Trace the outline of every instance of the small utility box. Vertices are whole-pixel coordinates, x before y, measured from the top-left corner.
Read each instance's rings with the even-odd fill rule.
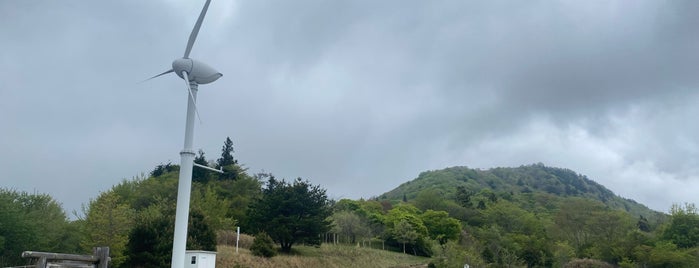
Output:
[[[216,252],[209,251],[195,250],[187,250],[185,254],[185,268],[215,268],[216,258]]]

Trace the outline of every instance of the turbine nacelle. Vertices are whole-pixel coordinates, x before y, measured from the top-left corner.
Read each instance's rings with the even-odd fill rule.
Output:
[[[173,61],[172,65],[172,69],[179,77],[184,79],[182,72],[187,72],[189,81],[193,81],[198,84],[207,84],[215,81],[223,75],[211,67],[202,62],[188,58],[180,58]]]

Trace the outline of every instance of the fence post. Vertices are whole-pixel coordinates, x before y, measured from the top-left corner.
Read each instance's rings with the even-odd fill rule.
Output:
[[[45,257],[40,257],[37,261],[35,268],[46,268],[47,262],[47,258]]]
[[[108,264],[110,260],[109,253],[109,247],[96,247],[94,248],[93,249],[93,255],[99,259],[98,265],[97,268],[108,268]]]

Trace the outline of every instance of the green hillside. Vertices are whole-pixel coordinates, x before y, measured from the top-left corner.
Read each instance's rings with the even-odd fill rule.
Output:
[[[400,200],[404,197],[409,200],[413,200],[424,190],[435,190],[447,199],[456,199],[457,187],[462,187],[468,191],[478,193],[487,190],[505,197],[516,195],[542,195],[553,196],[553,199],[576,197],[597,200],[603,203],[609,208],[623,210],[636,217],[641,216],[658,222],[665,214],[654,211],[643,205],[633,200],[620,197],[602,185],[580,174],[568,169],[549,167],[540,163],[512,168],[501,167],[484,170],[470,168],[463,166],[452,167],[439,170],[421,172],[417,178],[402,184],[396,188],[381,195],[378,199]]]
[[[512,168],[496,168],[485,170],[457,167],[423,172],[416,178],[376,198],[328,200],[323,187],[298,179],[288,182],[276,179],[272,174],[250,174],[231,157],[232,147],[224,147],[218,166],[227,171],[224,175],[195,171],[192,183],[188,248],[218,250],[218,267],[426,267],[462,267],[466,264],[478,267],[699,267],[699,211],[694,204],[672,205],[669,215],[651,210],[635,201],[619,197],[603,186],[571,170],[537,164]],[[149,175],[126,180],[101,193],[87,204],[78,220],[69,221],[59,204],[47,195],[23,193],[0,188],[0,267],[25,264],[19,253],[25,250],[74,253],[88,253],[96,245],[110,246],[111,267],[165,267],[169,265],[174,227],[174,216],[179,166],[161,163]],[[242,231],[241,254],[232,254],[237,226]],[[266,248],[277,256],[261,255],[259,248]],[[201,151],[195,161],[208,164]],[[284,242],[294,240],[294,247],[284,248]]]

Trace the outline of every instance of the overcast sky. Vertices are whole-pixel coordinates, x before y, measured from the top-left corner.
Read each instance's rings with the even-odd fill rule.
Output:
[[[622,197],[631,198],[659,211],[667,211],[673,203],[699,202],[699,13],[699,1],[304,1],[214,0],[190,56],[212,66],[225,75],[215,83],[199,86],[198,105],[202,123],[195,126],[195,148],[204,150],[210,160],[217,158],[227,135],[234,141],[236,158],[253,172],[265,171],[287,179],[302,177],[325,188],[331,198],[366,198],[378,195],[416,177],[420,172],[460,165],[474,168],[511,167],[536,163],[572,169],[608,187]],[[204,1],[167,0],[153,1],[0,0],[0,171],[0,187],[53,195],[69,213],[119,182],[150,171],[161,162],[178,164],[183,142],[187,95],[184,82],[173,74],[138,84],[144,79],[169,69],[172,61],[180,57]]]

